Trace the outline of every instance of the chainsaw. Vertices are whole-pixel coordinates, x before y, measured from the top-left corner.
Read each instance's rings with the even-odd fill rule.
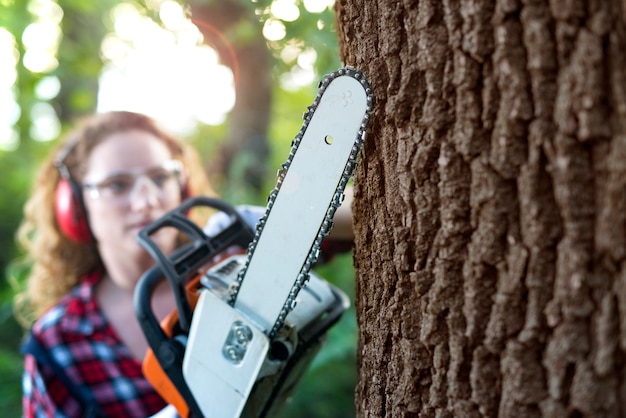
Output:
[[[142,367],[146,377],[165,400],[176,408],[181,417],[271,417],[290,395],[323,343],[328,330],[349,306],[349,299],[343,292],[311,271],[319,258],[322,242],[332,230],[334,213],[343,201],[345,189],[357,163],[372,105],[371,89],[364,75],[353,67],[345,67],[324,77],[315,100],[305,113],[303,126],[293,141],[288,158],[280,167],[276,185],[269,195],[265,211],[253,228],[234,207],[221,200],[202,196],[192,198],[139,232],[138,241],[155,260],[155,265],[140,278],[134,294],[135,312],[150,348]],[[159,324],[151,308],[151,296],[156,286],[165,280],[172,287],[177,309]],[[213,208],[228,219],[227,226],[215,234],[209,234],[185,216],[197,206]],[[167,257],[149,237],[163,227],[175,228],[188,238],[187,243]]]

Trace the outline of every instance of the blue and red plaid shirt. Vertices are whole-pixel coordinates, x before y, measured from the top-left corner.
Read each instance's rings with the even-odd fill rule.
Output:
[[[104,414],[111,417],[149,417],[167,405],[145,378],[141,369],[141,362],[135,359],[119,338],[99,308],[95,295],[94,288],[101,275],[93,274],[84,278],[79,285],[37,321],[32,330],[33,336],[62,368],[74,383],[90,393]],[[36,361],[32,355],[26,354],[23,381],[23,417],[78,417],[84,415],[83,406],[71,394],[49,367]]]

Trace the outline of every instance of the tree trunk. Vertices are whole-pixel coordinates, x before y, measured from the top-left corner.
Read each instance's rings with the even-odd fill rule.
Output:
[[[231,68],[235,76],[235,86],[236,102],[230,117],[230,134],[220,153],[211,163],[209,169],[210,177],[220,183],[227,181],[231,188],[243,188],[258,194],[262,193],[267,172],[267,162],[269,155],[268,131],[272,89],[273,85],[271,71],[272,56],[261,33],[262,27],[254,13],[254,8],[236,0],[222,0],[210,2],[190,1],[193,19],[204,36],[207,43],[217,50],[224,64]]]
[[[51,102],[57,113],[58,118],[62,123],[71,122],[81,116],[89,115],[96,110],[99,81],[98,78],[102,68],[102,59],[99,53],[102,42],[108,31],[103,15],[109,13],[116,2],[115,0],[100,1],[96,4],[78,5],[71,1],[63,0],[58,2],[63,9],[63,18],[60,24],[63,36],[58,52],[58,58],[64,63],[51,73],[59,78],[61,88],[59,94]]]
[[[364,71],[371,81],[376,102],[355,184],[355,212],[359,376],[355,399],[359,417],[626,417],[626,201],[626,3],[616,0],[420,0],[337,0],[336,7],[342,60]]]

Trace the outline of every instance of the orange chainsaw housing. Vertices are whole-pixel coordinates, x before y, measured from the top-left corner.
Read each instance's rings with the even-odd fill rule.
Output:
[[[175,407],[181,417],[186,418],[189,416],[189,407],[179,391],[163,370],[152,350],[149,348],[144,359],[142,366],[143,373],[146,378],[164,400]],[[192,309],[194,309],[199,298],[198,291],[201,286],[200,282],[201,274],[192,279],[186,287],[186,296]],[[165,333],[169,338],[173,337],[175,327],[178,321],[178,311],[175,310],[161,321],[161,326]]]

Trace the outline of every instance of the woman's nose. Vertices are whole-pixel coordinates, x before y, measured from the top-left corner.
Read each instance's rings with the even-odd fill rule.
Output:
[[[145,176],[138,176],[129,196],[132,210],[139,210],[148,207],[154,207],[158,205],[159,201],[159,189],[150,179]]]

